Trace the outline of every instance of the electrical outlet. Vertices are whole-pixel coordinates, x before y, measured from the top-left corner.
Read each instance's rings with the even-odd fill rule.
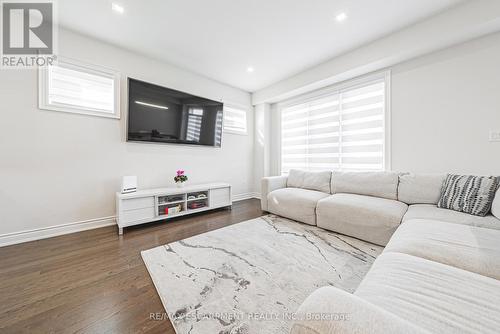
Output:
[[[492,142],[500,142],[500,131],[490,131],[489,136],[489,141]]]

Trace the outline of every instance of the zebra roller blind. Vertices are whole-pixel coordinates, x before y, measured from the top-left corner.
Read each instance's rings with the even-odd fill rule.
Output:
[[[113,70],[60,57],[56,65],[45,67],[41,67],[39,73],[39,109],[83,114],[114,118],[120,118],[120,74]]]
[[[282,107],[281,112],[281,174],[287,174],[290,169],[355,171],[366,170],[384,170],[385,132],[385,80],[379,79],[355,88],[335,91],[322,96],[299,103]]]
[[[51,104],[96,111],[113,114],[115,110],[114,100],[115,82],[113,75],[91,73],[91,72],[68,67],[62,64],[58,66],[50,66],[48,69],[48,77],[49,81],[48,92],[48,102]]]

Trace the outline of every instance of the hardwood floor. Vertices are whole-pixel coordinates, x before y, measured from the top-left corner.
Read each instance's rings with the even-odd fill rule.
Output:
[[[42,240],[0,248],[0,333],[175,333],[169,320],[150,320],[150,313],[165,312],[140,255],[141,251],[229,225],[261,216],[260,201],[253,199],[234,203],[232,210],[225,209],[183,218],[126,229],[123,236],[118,237],[116,226],[108,227]]]

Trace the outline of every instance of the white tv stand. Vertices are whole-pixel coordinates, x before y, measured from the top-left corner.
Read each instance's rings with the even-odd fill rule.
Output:
[[[120,193],[116,193],[117,222],[120,236],[123,234],[123,228],[130,226],[172,218],[223,207],[227,207],[232,205],[231,191],[231,185],[224,183],[209,183],[211,184],[192,185],[180,188],[162,188],[143,190],[125,194]]]

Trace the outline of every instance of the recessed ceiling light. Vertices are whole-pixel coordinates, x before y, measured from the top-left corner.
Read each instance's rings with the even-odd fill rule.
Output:
[[[252,67],[248,67],[247,70],[248,73],[250,73],[254,72],[254,68]]]
[[[347,18],[347,14],[344,12],[337,14],[336,17],[337,22],[342,22],[346,20]]]
[[[122,14],[124,13],[124,7],[116,3],[112,3],[112,10],[117,13]]]

